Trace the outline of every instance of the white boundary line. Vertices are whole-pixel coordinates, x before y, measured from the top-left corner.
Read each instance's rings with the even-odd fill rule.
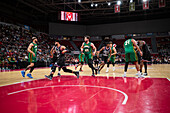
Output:
[[[108,87],[100,86],[99,86],[85,85],[53,85],[55,86],[51,86],[39,87],[31,88],[23,90],[12,92],[7,94],[10,95],[17,94],[18,93],[30,90],[40,89],[52,87],[80,87],[78,86],[87,87],[100,88],[106,89],[119,92],[119,93],[123,94],[125,98],[124,99],[122,103],[122,105],[125,105],[127,102],[128,98],[127,94],[122,91],[120,91],[120,90]]]
[[[170,79],[168,77],[167,79],[170,81]]]

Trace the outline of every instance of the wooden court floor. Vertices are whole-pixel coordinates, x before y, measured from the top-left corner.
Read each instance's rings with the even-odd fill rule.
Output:
[[[38,68],[36,69],[35,69],[32,75],[33,75],[34,79],[30,79],[26,77],[24,79],[21,75],[20,71],[14,71],[4,72],[0,72],[0,86],[3,86],[18,83],[28,81],[41,79],[45,78],[44,75],[48,75],[50,72],[50,68]],[[170,64],[153,64],[148,66],[148,74],[150,74],[146,77],[157,78],[166,78],[170,79]],[[108,73],[104,72],[106,71],[106,65],[103,69],[100,74],[99,74],[95,77],[99,76],[116,77],[121,77],[123,75],[124,71],[124,65],[115,65],[116,70],[115,71],[111,70],[113,69],[112,65],[110,65],[110,69]],[[130,65],[127,73],[127,77],[136,77],[135,74],[136,74],[136,70],[134,66],[135,65]],[[86,65],[84,65],[83,68],[83,72],[80,72],[80,76],[91,76],[91,69]],[[74,75],[71,73],[66,73],[62,71],[61,70],[61,75]],[[70,66],[66,68],[68,68],[74,70],[75,70],[75,68],[74,66]],[[55,75],[54,73],[54,76],[57,76],[58,70],[57,68]],[[78,69],[76,70],[79,70],[79,66]],[[144,69],[143,70],[144,72]]]

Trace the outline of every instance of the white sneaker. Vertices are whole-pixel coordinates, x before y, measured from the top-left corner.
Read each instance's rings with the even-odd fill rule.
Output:
[[[109,71],[109,69],[107,69],[106,72],[107,74]]]
[[[140,73],[139,75],[138,73],[138,78],[144,78],[144,76]]]
[[[137,76],[138,76],[138,73],[134,74]],[[141,73],[140,73],[141,75],[143,74]]]
[[[122,77],[126,77],[126,74],[123,74]]]
[[[147,73],[143,73],[143,76],[147,76],[148,74]]]
[[[115,67],[113,67],[113,71],[115,71]]]

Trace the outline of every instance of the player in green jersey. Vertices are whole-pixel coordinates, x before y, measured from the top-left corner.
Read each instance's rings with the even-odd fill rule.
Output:
[[[126,38],[126,42],[125,40],[123,47],[124,45],[125,53],[125,60],[126,64],[125,62],[125,68],[123,77],[126,77],[126,74],[129,62],[132,61],[130,62],[134,62],[135,65],[138,73],[138,77],[143,77],[140,72],[138,62],[137,63],[138,59],[135,49],[134,51],[134,47],[136,47],[136,48],[140,53],[141,57],[142,56],[142,52],[138,46],[135,40],[133,39],[129,36],[124,38]]]
[[[84,63],[85,55],[84,53],[80,53],[79,56],[79,63],[75,68],[76,70],[78,66],[80,66],[80,70],[78,71],[83,71],[82,68]]]
[[[35,64],[37,61],[36,57],[37,59],[37,45],[38,39],[36,37],[32,37],[32,41],[33,39],[32,44],[31,42],[27,50],[29,53],[28,58],[28,62],[30,62],[30,66],[29,64],[26,69],[22,71],[21,72],[22,76],[25,77],[25,73],[29,68],[30,70],[30,72],[26,75],[30,78],[33,78],[31,74],[34,69],[35,65]],[[41,49],[38,50],[41,52]]]
[[[86,42],[83,42],[81,48],[81,52],[85,54],[85,59],[87,64],[88,62],[88,66],[92,69],[92,76],[95,77],[94,72],[95,69],[95,74],[97,74],[97,69],[94,68],[93,63],[93,56],[94,56],[96,52],[96,48],[92,42],[91,44],[90,40],[89,42],[90,36],[85,36],[84,41]]]
[[[108,67],[106,71],[107,73],[109,70],[109,64],[111,63],[113,66],[113,71],[115,71],[115,60],[117,52],[116,49],[116,44],[112,44],[112,41],[110,44],[111,50],[111,54],[109,56],[109,62]]]

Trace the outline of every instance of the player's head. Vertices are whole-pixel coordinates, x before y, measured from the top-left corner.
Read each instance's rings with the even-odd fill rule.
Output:
[[[132,39],[132,36],[125,36],[125,38],[126,40],[131,39]]]
[[[110,41],[108,41],[104,44],[108,47],[111,47],[109,46],[113,43]]]
[[[87,42],[90,40],[90,36],[84,36],[84,41]]]
[[[38,40],[37,37],[32,37],[32,41],[36,42],[37,44]]]
[[[55,46],[57,46],[61,43],[60,42],[59,40],[55,40]]]

